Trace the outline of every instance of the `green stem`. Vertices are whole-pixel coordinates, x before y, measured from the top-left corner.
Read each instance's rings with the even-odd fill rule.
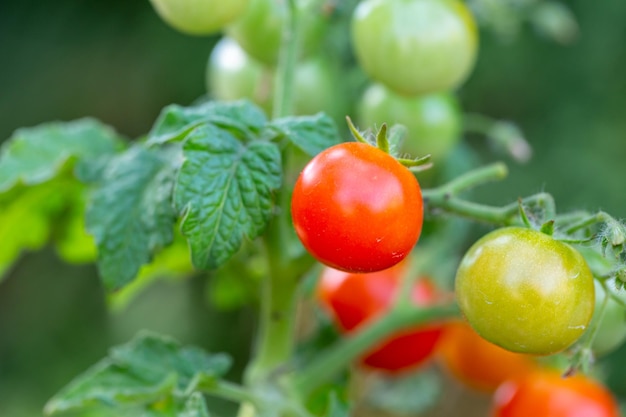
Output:
[[[473,170],[466,173],[439,187],[433,189],[423,190],[424,199],[444,199],[457,194],[461,192],[489,182],[501,180],[507,177],[508,170],[505,164],[501,163],[496,163]]]
[[[286,14],[285,25],[282,32],[281,45],[276,73],[274,83],[274,95],[273,118],[283,117],[291,114],[293,99],[293,90],[295,67],[297,59],[298,49],[297,29],[299,17],[296,5],[296,0],[287,0],[285,11]]]
[[[209,395],[217,397],[239,403],[247,403],[254,407],[259,407],[259,399],[251,393],[251,391],[240,385],[226,381],[220,380],[205,387],[200,386],[201,391]]]
[[[387,314],[356,333],[344,338],[327,350],[323,352],[295,375],[293,382],[295,389],[304,397],[309,394],[319,386],[333,377],[350,363],[378,341],[401,329],[453,316],[458,315],[458,307],[454,304],[435,306],[423,309],[419,309],[412,306],[408,308],[399,305]]]

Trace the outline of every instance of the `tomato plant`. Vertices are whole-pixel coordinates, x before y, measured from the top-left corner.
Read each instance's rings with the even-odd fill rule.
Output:
[[[576,341],[585,331],[593,313],[595,300],[593,278],[584,258],[572,247],[538,231],[516,227],[497,229],[479,239],[464,255],[456,275],[456,292],[459,304],[465,316],[474,329],[484,338],[506,349],[517,352],[539,354],[549,354],[561,351]]]
[[[366,0],[360,2],[354,13],[352,28],[352,37],[356,55],[363,69],[375,80],[380,82],[400,94],[410,96],[449,90],[458,86],[468,76],[474,65],[477,48],[477,34],[473,17],[463,2],[455,0]]]
[[[417,242],[422,228],[423,216],[422,198],[419,184],[411,172],[388,154],[368,144],[350,142],[334,146],[320,153],[308,163],[300,175],[294,187],[291,206],[294,227],[305,248],[319,261],[334,268],[355,272],[373,272],[391,267],[406,257]]]
[[[517,124],[477,113],[476,101],[454,91],[468,76],[475,62],[477,35],[471,11],[459,0],[337,0],[155,1],[156,10],[176,27],[193,34],[226,32],[206,42],[214,45],[206,70],[207,92],[190,103],[164,106],[148,131],[131,140],[107,125],[90,118],[17,129],[0,150],[0,274],[11,270],[21,255],[51,245],[62,260],[73,263],[95,262],[110,307],[119,309],[157,279],[173,277],[172,285],[193,276],[193,290],[204,284],[207,297],[194,297],[196,307],[240,308],[255,332],[242,327],[243,372],[231,372],[232,356],[183,345],[168,337],[144,332],[109,354],[53,397],[44,408],[47,415],[102,415],[178,417],[224,415],[283,417],[345,417],[359,414],[367,399],[384,410],[423,415],[441,397],[445,406],[455,407],[444,392],[460,388],[425,364],[438,352],[452,374],[471,386],[488,391],[503,383],[496,397],[497,413],[518,413],[516,404],[532,404],[530,415],[551,415],[544,399],[565,391],[559,381],[543,376],[528,356],[515,353],[552,354],[567,362],[567,374],[588,372],[596,355],[612,349],[623,340],[621,288],[626,281],[626,225],[604,211],[557,211],[553,196],[543,191],[500,206],[480,202],[469,190],[507,177],[507,165],[498,162],[481,165],[479,158],[490,156],[475,142],[460,142],[461,131],[481,134],[521,162],[532,155]],[[540,0],[531,2],[478,0],[467,3],[480,19],[501,9],[556,29],[563,6]],[[157,50],[194,85],[192,64],[159,43]],[[480,231],[472,221],[502,228],[483,236],[462,256],[469,239]],[[207,395],[239,407],[239,412],[214,409]],[[318,302],[332,319],[310,327]],[[409,128],[405,148],[400,149],[401,130],[390,127],[397,122]],[[450,289],[458,262],[454,296],[439,296],[438,288]],[[363,132],[347,117],[355,109]],[[351,383],[363,376],[364,396]],[[594,291],[593,277],[610,298]],[[588,326],[596,302],[597,321]],[[443,168],[428,175],[431,162]],[[445,414],[466,414],[463,406]],[[557,387],[537,394],[539,385]],[[315,301],[307,296],[317,283]],[[426,217],[431,230],[421,230]],[[437,277],[437,286],[423,276]]]
[[[226,2],[218,0],[151,0],[152,5],[164,21],[176,29],[187,34],[198,35],[207,35],[217,32],[243,14],[246,10],[248,6],[249,0],[230,0]]]
[[[436,163],[447,156],[450,151],[459,141],[461,133],[461,119],[458,102],[452,94],[444,93],[412,97],[406,97],[396,94],[381,84],[372,84],[365,91],[359,103],[358,110],[358,121],[363,126],[379,126],[383,123],[400,124],[407,128],[407,134],[403,142],[402,151],[415,155],[423,155],[430,154]]]
[[[564,377],[552,371],[538,371],[527,375],[519,379],[507,382],[498,388],[494,397],[494,408],[493,417],[515,417],[538,416],[563,417],[615,417],[619,416],[617,404],[608,390],[597,382],[583,376]]]
[[[390,309],[398,292],[401,279],[406,271],[406,264],[403,262],[388,269],[367,274],[346,272],[327,267],[323,270],[317,286],[317,296],[321,304],[331,315],[334,321],[342,331],[349,333],[378,318]],[[433,353],[442,331],[442,326],[439,322],[410,328],[394,334],[378,343],[361,358],[361,363],[368,367],[395,373],[414,369],[429,359]],[[423,278],[415,283],[411,292],[411,298],[416,306],[428,306],[438,301],[437,291],[430,280]]]
[[[514,379],[534,370],[537,366],[531,356],[513,352],[504,349],[487,341],[481,337],[466,323],[458,321],[446,324],[442,337],[437,349],[445,368],[451,372],[457,379],[472,388],[489,392],[493,391],[506,380]]]
[[[282,2],[274,0],[250,0],[250,5],[244,15],[231,25],[226,28],[226,33],[238,42],[247,53],[257,60],[271,67],[276,65],[283,31],[286,19],[286,10]],[[301,17],[301,23],[298,27],[298,37],[300,38],[302,55],[315,51],[320,45],[325,23],[319,3],[314,0],[303,0],[297,2],[297,12]]]

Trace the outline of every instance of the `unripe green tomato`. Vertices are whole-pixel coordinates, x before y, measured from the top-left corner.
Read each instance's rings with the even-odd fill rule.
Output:
[[[284,0],[250,0],[250,5],[243,16],[225,29],[227,34],[238,42],[241,46],[250,56],[264,64],[272,67],[276,65],[280,48],[283,29],[286,19],[286,5]],[[325,22],[320,9],[320,2],[316,0],[297,0],[297,5],[299,16],[298,33],[300,45],[300,50],[304,56],[318,48],[325,29]]]
[[[570,246],[538,231],[516,227],[509,227],[496,230],[482,237],[465,254],[457,271],[455,287],[459,306],[470,324],[483,338],[510,351],[542,355],[557,353],[572,345],[586,330],[594,312],[595,297],[593,276],[583,256]]]
[[[352,38],[356,56],[364,71],[373,79],[380,82],[400,94],[410,96],[450,90],[456,87],[466,79],[474,66],[477,50],[477,31],[473,16],[462,1],[455,0],[362,0],[354,11],[352,23]]]
[[[267,114],[271,114],[274,77],[274,71],[263,65],[246,54],[235,40],[224,36],[215,46],[209,58],[206,75],[207,88],[214,99],[229,101],[246,98],[251,100],[265,110]],[[328,61],[320,57],[314,59],[306,60],[297,64],[295,71],[294,88],[294,115],[310,115],[321,111],[338,120],[345,115],[345,109],[347,105],[342,94],[337,94],[341,89],[336,71]]]
[[[243,14],[248,6],[249,0],[150,0],[153,6],[161,18],[172,27],[184,33],[192,35],[206,35],[218,32],[226,25],[232,22]]]
[[[406,97],[396,94],[381,84],[373,84],[366,89],[359,103],[358,109],[358,119],[361,127],[379,126],[384,122],[390,126],[394,124],[403,124],[407,129],[407,134],[403,141],[402,151],[416,157],[430,154],[435,164],[443,159],[456,145],[460,139],[461,127],[461,120],[458,101],[452,93],[442,93],[422,96]]]
[[[264,109],[268,115],[271,111],[272,81],[273,72],[247,55],[233,38],[223,37],[215,45],[210,55],[206,73],[207,89],[214,99],[225,101],[232,101],[247,98]]]
[[[624,343],[626,339],[626,311],[623,306],[613,298],[609,298],[594,339],[592,343],[592,349],[595,355],[602,356],[612,352]],[[596,313],[593,318],[590,327],[591,330],[599,319],[599,315],[601,306],[604,300],[606,293],[601,284],[595,281],[596,299]],[[626,296],[620,293],[619,297],[626,302]]]

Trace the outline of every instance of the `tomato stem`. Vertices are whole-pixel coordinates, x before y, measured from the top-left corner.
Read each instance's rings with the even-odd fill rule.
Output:
[[[296,5],[296,0],[287,0],[285,8],[286,17],[284,27],[282,32],[281,45],[276,73],[274,81],[274,104],[272,114],[273,118],[277,118],[287,116],[291,113],[293,102],[293,83],[298,51],[298,34],[297,30],[299,18],[299,14]]]

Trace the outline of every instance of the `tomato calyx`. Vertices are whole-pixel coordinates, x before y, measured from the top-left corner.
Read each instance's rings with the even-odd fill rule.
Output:
[[[400,125],[395,125],[389,130],[385,122],[377,130],[375,136],[375,140],[371,141],[365,138],[361,132],[355,127],[350,117],[346,115],[346,120],[350,131],[355,140],[358,142],[374,146],[380,150],[394,157],[402,165],[414,172],[419,172],[427,170],[433,166],[430,154],[421,157],[413,158],[400,158],[392,154],[392,144],[396,147],[403,139],[403,137],[406,133],[406,129]]]

